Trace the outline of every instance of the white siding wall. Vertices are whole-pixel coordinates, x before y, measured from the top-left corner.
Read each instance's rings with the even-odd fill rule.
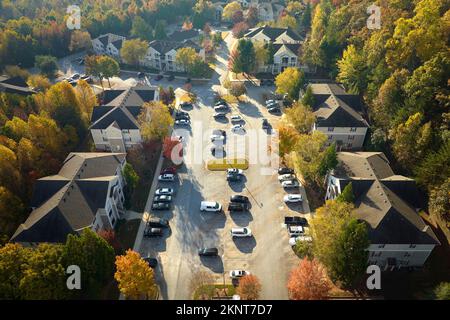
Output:
[[[332,144],[333,142],[342,141],[342,145],[341,146],[342,150],[352,150],[361,149],[363,145],[367,131],[367,128],[362,128],[335,127],[329,129],[334,129],[330,132],[328,127],[316,127],[315,125],[314,129],[322,132],[329,137],[328,144]]]
[[[368,249],[369,253],[369,264],[375,264],[381,267],[385,267],[387,263],[387,258],[395,258],[398,265],[406,267],[422,267],[432,251],[435,245],[394,244],[371,244]]]

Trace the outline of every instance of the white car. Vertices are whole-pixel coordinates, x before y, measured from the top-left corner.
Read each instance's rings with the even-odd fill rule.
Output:
[[[300,186],[300,183],[296,180],[290,180],[286,181],[283,181],[281,184],[283,188],[296,188]]]
[[[234,237],[251,237],[252,235],[251,229],[249,228],[243,227],[245,228],[232,228],[230,232],[231,236]]]
[[[240,278],[246,275],[250,275],[250,272],[243,270],[234,270],[230,271],[230,276],[233,280],[234,279]]]
[[[220,141],[224,141],[225,137],[223,135],[219,135],[215,134],[210,136],[211,142]]]
[[[288,232],[291,238],[292,237],[296,237],[304,234],[304,228],[301,226],[289,226],[288,228]]]
[[[244,127],[242,126],[244,125],[234,125],[231,130],[234,133],[246,133],[246,131]]]
[[[287,203],[295,203],[302,202],[302,196],[299,194],[289,194],[284,196],[284,202]]]
[[[243,121],[243,118],[239,115],[234,115],[230,117],[232,123],[233,122],[239,122]]]
[[[190,125],[190,120],[186,119],[180,119],[175,121],[175,125]]]
[[[172,141],[176,141],[183,142],[185,140],[183,136],[172,136],[171,139]]]
[[[158,177],[159,182],[160,181],[174,181],[175,177],[173,174],[163,174]]]
[[[227,174],[243,175],[243,171],[242,169],[230,168],[232,169],[227,169]]]
[[[296,178],[295,175],[291,174],[282,174],[284,175],[279,175],[278,179],[280,182],[290,180],[294,180]]]
[[[298,236],[296,237],[292,237],[289,239],[289,243],[291,246],[295,246],[297,242],[310,242],[312,241],[312,237],[310,236]]]
[[[172,188],[160,188],[155,191],[155,195],[173,195],[174,191]]]
[[[210,212],[219,212],[222,210],[222,206],[218,202],[208,201],[202,201],[200,207],[200,211],[205,212],[205,211]]]

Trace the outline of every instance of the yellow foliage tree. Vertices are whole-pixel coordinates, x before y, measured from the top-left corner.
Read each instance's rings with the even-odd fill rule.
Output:
[[[141,127],[141,133],[144,139],[148,141],[154,139],[161,140],[169,134],[169,130],[170,126],[172,126],[174,122],[169,109],[166,105],[159,101],[155,101],[144,104],[143,110],[139,116],[138,121]]]
[[[128,299],[147,299],[154,298],[157,293],[157,287],[155,283],[153,270],[149,266],[140,256],[138,253],[129,249],[124,256],[116,256],[116,273],[113,275],[118,284],[120,292]]]

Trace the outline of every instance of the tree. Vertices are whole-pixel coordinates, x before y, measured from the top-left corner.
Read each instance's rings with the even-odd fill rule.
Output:
[[[238,39],[243,37],[249,28],[248,24],[246,22],[242,21],[235,24],[232,29],[232,33],[235,38],[239,38]]]
[[[47,55],[41,55],[36,57],[36,61],[35,66],[39,69],[42,74],[49,78],[54,78],[58,69],[57,61],[55,57]]]
[[[277,26],[281,28],[290,28],[294,30],[297,30],[298,28],[298,23],[295,17],[288,15],[284,15],[279,18],[277,22]]]
[[[147,53],[148,49],[148,43],[145,41],[137,39],[125,40],[120,51],[121,56],[124,62],[130,65],[139,65],[140,61],[144,58]]]
[[[130,163],[126,163],[123,170],[123,176],[125,180],[127,187],[132,191],[135,189],[139,181],[139,177],[135,171],[133,167]]]
[[[0,247],[0,299],[5,300],[17,300],[21,298],[20,284],[25,268],[26,262],[30,254],[31,249],[22,247],[22,245],[13,243],[8,243],[4,246]]]
[[[112,77],[121,75],[120,74],[120,69],[119,65],[116,60],[110,57],[106,56],[100,56],[98,60],[98,67],[102,75],[102,77],[107,79],[108,81],[109,86],[111,89],[110,78]]]
[[[366,68],[366,57],[359,51],[358,51],[354,45],[349,45],[345,51],[344,51],[342,59],[338,61],[339,73],[337,77],[337,80],[344,84],[344,85],[350,93],[359,94],[366,88],[367,71]]]
[[[296,101],[292,106],[285,111],[287,121],[300,133],[304,134],[309,133],[312,129],[316,119],[314,114],[309,107],[306,107],[302,104]]]
[[[114,249],[102,238],[90,229],[85,229],[78,235],[68,235],[67,239],[62,252],[62,261],[64,266],[75,265],[79,266],[83,273],[81,279],[81,289],[73,295],[94,298],[98,298],[102,289],[108,282],[112,280],[112,276],[114,271]]]
[[[292,270],[287,284],[290,299],[295,300],[322,300],[327,298],[328,293],[331,289],[325,273],[321,265],[315,260],[308,260],[307,258],[303,258],[300,262],[298,267]]]
[[[49,80],[49,79],[42,75],[32,75],[28,78],[27,83],[28,85],[35,90],[40,91],[44,91],[50,88],[51,87],[51,83]]]
[[[140,125],[141,129],[141,134],[144,140],[150,140],[155,139],[160,141],[169,134],[169,129],[173,124],[173,119],[171,115],[168,107],[160,102],[153,101],[153,102],[146,103],[143,105],[143,109],[141,113],[138,117],[138,121]]]
[[[215,281],[214,276],[209,272],[199,270],[193,273],[189,284],[189,288],[190,292],[200,300],[209,300],[214,294],[214,287],[213,285]]]
[[[289,99],[293,101],[298,99],[301,87],[304,85],[305,79],[304,73],[298,69],[293,67],[288,67],[281,73],[277,76],[275,80],[276,88],[276,92],[279,94],[286,94]]]
[[[345,186],[341,193],[335,200],[339,202],[354,203],[355,198],[354,197],[352,185],[351,181],[350,183]]]
[[[353,218],[345,225],[337,240],[337,244],[330,257],[331,265],[327,265],[328,274],[333,282],[338,282],[345,288],[353,288],[365,273],[367,267],[368,255],[367,249],[370,243],[368,238],[368,234],[365,223]]]
[[[121,244],[114,231],[110,229],[103,229],[98,232],[98,235],[102,238],[113,248],[116,255],[122,255],[124,252],[123,245]]]
[[[450,196],[449,198],[450,190],[450,178],[446,178],[448,179],[440,186],[438,185],[431,189],[429,203],[429,208],[430,214],[448,224],[450,221]]]
[[[162,20],[158,20],[156,23],[154,31],[154,38],[157,40],[163,40],[167,38],[167,35],[165,29],[165,25],[163,21]]]
[[[252,7],[248,8],[245,19],[245,22],[249,25],[247,26],[253,27],[258,23],[259,19],[258,14],[258,9],[254,6],[250,6]]]
[[[232,72],[237,73],[244,73],[248,74],[254,71],[256,66],[256,55],[255,50],[253,44],[250,40],[244,39],[240,39],[237,46],[236,50],[232,53],[230,63],[231,61],[231,68]]]
[[[311,241],[297,241],[294,246],[293,249],[296,255],[301,259],[306,258],[310,259],[310,260],[314,258],[313,247],[313,245]]]
[[[116,270],[114,277],[118,283],[120,292],[128,299],[142,299],[140,298],[149,299],[155,297],[157,293],[157,287],[155,283],[154,274],[153,270],[149,266],[140,256],[138,253],[128,249],[125,254],[126,255],[117,256],[115,262],[116,266]]]
[[[260,298],[261,286],[259,279],[254,275],[246,275],[239,280],[239,284],[237,288],[237,294],[244,300],[257,300]]]
[[[97,99],[95,93],[89,84],[84,80],[79,80],[76,87],[76,95],[79,102],[80,106],[82,112],[88,120],[89,121],[90,121],[93,110],[94,107],[98,104]]]
[[[104,91],[103,84],[103,79],[104,77],[101,70],[99,62],[100,56],[97,56],[93,55],[91,56],[86,56],[85,59],[85,70],[86,74],[91,76],[96,77],[100,80],[100,83]]]
[[[303,96],[302,95],[301,103],[305,106],[312,108],[314,107],[315,100],[314,102],[314,97],[311,86],[308,86]]]
[[[248,92],[244,83],[239,82],[237,83],[233,83],[231,84],[229,89],[228,90],[230,94],[236,98],[246,94]]]
[[[69,50],[72,52],[76,52],[82,50],[87,50],[91,48],[92,46],[92,42],[91,37],[88,31],[74,30],[71,35]]]
[[[321,177],[325,177],[327,173],[331,170],[335,168],[338,163],[336,151],[336,146],[334,142],[332,145],[328,146],[323,154],[323,156],[320,163],[319,170],[318,172]]]
[[[153,38],[153,31],[150,25],[141,17],[140,16],[136,16],[133,20],[132,27],[130,34],[134,37],[144,40],[151,41]]]
[[[299,135],[298,131],[296,130],[291,126],[288,126],[282,125],[278,128],[279,130],[279,152],[281,157],[283,157],[293,152],[296,145],[298,143]]]
[[[197,53],[194,48],[188,47],[184,47],[178,50],[176,55],[175,60],[176,63],[184,68],[184,70],[188,72],[192,70],[192,66],[194,65],[195,61],[195,60],[199,58]]]
[[[0,228],[1,232],[9,236],[13,233],[17,226],[24,218],[25,212],[25,208],[20,198],[3,186],[0,186]]]
[[[19,66],[18,66],[9,65],[5,66],[4,70],[7,75],[11,77],[19,77],[26,81],[29,79],[30,75],[30,74],[28,71],[28,70],[20,68]]]
[[[434,291],[436,299],[439,300],[450,300],[450,283],[448,282],[442,282],[436,287]]]
[[[222,18],[227,21],[231,21],[235,12],[240,11],[242,11],[242,7],[241,6],[237,1],[233,1],[233,2],[228,3],[224,8],[222,15]]]
[[[182,157],[183,155],[182,150],[182,145],[179,140],[175,139],[171,137],[166,137],[164,138],[163,147],[163,155],[166,159],[170,159],[171,161],[175,163],[177,159],[173,159],[173,153],[174,149],[179,151],[178,157]]]

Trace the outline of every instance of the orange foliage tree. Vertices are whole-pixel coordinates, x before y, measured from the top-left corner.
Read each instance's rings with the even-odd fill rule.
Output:
[[[237,293],[242,299],[247,300],[255,300],[259,299],[259,297],[261,289],[261,285],[259,280],[256,276],[252,275],[246,275],[239,280],[239,285],[237,289]]]
[[[321,300],[326,298],[330,289],[330,285],[322,266],[315,260],[309,260],[306,258],[300,261],[299,266],[291,271],[287,286],[290,299],[297,300]]]

